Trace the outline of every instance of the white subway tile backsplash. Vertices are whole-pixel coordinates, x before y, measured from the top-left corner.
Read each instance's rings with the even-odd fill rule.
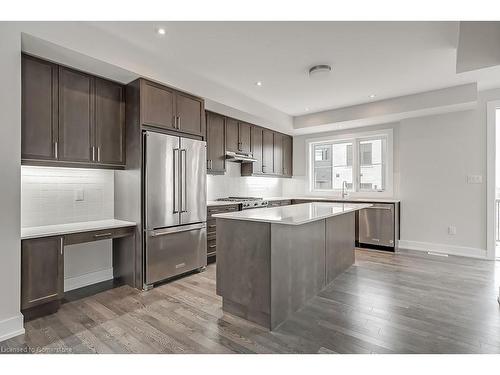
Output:
[[[21,226],[25,227],[94,220],[110,219],[114,218],[114,170],[100,170],[22,166],[21,171]],[[75,201],[77,190],[83,190],[84,201]]]
[[[247,196],[264,197],[283,196],[283,179],[267,177],[241,177],[241,168],[239,163],[228,162],[226,165],[226,175],[207,175],[207,200],[214,200],[222,197],[235,196]]]

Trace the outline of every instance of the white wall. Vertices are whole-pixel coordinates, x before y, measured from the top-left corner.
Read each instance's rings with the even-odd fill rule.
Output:
[[[490,90],[479,93],[477,109],[429,116],[403,120],[398,123],[377,125],[363,128],[294,137],[294,179],[283,181],[283,192],[285,196],[309,195],[306,174],[306,140],[312,138],[390,128],[394,133],[394,198],[401,198],[401,247],[418,250],[435,251],[477,257],[486,257],[486,101],[500,99],[500,90]],[[483,175],[483,184],[467,184],[467,175]],[[448,228],[451,224],[457,228],[457,235],[448,235]]]
[[[400,192],[399,196],[402,202],[401,219],[401,247],[425,249],[479,257],[485,257],[486,239],[486,212],[484,203],[486,198],[486,155],[485,151],[486,131],[486,123],[478,124],[476,111],[466,111],[401,121],[399,132]],[[483,175],[483,184],[467,184],[467,175]],[[449,225],[455,226],[457,231],[456,235],[447,234]]]
[[[0,22],[0,147],[0,170],[2,174],[0,181],[0,236],[2,240],[0,250],[0,341],[24,332],[22,316],[20,312],[20,159],[21,129],[20,125],[21,93],[21,80],[20,71],[21,67],[20,52],[21,45],[20,35],[10,23]]]
[[[21,227],[27,227],[86,221],[110,219],[114,218],[114,171],[110,170],[66,168],[57,168],[22,166],[21,171]],[[113,278],[112,261],[112,240],[104,240],[95,242],[68,246],[65,247],[64,265],[65,291],[70,290],[94,283]],[[78,191],[83,193],[83,200],[76,200]]]
[[[282,196],[283,192],[282,186],[285,179],[266,177],[241,177],[241,168],[240,163],[226,162],[226,175],[207,175],[207,200],[214,200],[218,198],[232,196],[253,196],[266,198]]]

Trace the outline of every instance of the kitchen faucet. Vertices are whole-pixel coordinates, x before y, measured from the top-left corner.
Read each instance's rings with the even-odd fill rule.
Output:
[[[345,179],[342,184],[342,199],[344,199],[348,197],[347,185],[347,181]]]

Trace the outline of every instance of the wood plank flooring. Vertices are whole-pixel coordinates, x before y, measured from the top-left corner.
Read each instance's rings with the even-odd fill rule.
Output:
[[[500,353],[500,309],[497,299],[500,282],[500,263],[454,257],[445,258],[418,253],[391,254],[364,250],[356,250],[356,263],[273,332],[221,311],[221,300],[215,293],[215,265],[209,265],[205,272],[186,277],[144,292],[124,286],[102,292],[96,295],[64,304],[56,314],[37,319],[26,324],[26,334],[0,343],[3,352],[90,353]]]

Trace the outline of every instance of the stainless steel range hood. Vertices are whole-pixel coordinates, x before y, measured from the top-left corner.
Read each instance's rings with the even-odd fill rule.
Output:
[[[239,152],[238,153],[230,151],[226,151],[226,157],[227,161],[233,162],[246,163],[252,163],[257,161],[258,160],[254,158],[253,159],[252,154],[250,154]]]

